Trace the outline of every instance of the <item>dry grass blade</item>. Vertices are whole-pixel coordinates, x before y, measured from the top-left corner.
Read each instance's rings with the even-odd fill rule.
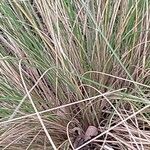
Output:
[[[79,100],[75,102],[66,104],[52,108],[51,108],[47,110],[37,112],[40,114],[43,114],[48,112],[56,110],[67,107],[78,104],[84,102],[93,100],[97,98],[102,97],[106,95],[109,95],[114,93],[119,92],[126,89],[123,89],[125,88],[121,89],[120,89],[104,93],[101,94],[96,96],[81,100]],[[31,117],[36,115],[36,113],[34,113],[20,117],[12,119],[11,119],[4,121],[0,122],[0,124],[3,124],[4,125],[10,122],[15,122],[15,121]]]
[[[103,135],[112,130],[116,127],[120,125],[129,119],[130,119],[141,112],[145,110],[145,109],[150,107],[150,105],[148,105],[144,107],[133,114],[120,122],[107,130],[95,137],[82,145],[75,150],[78,150],[90,143]]]
[[[31,97],[31,95],[30,95],[25,83],[24,79],[23,78],[22,72],[21,69],[22,71],[21,64],[21,60],[19,63],[19,69],[22,82],[24,87],[29,99],[30,99],[32,105],[34,109],[34,111],[35,111],[40,123],[41,123],[41,127],[42,125],[44,132],[45,130],[45,133],[51,144],[54,150],[58,150],[57,149],[49,133],[46,128],[40,115]]]

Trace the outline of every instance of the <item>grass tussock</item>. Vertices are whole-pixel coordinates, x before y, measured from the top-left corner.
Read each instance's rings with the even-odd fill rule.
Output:
[[[107,150],[150,150],[150,101],[150,31],[150,0],[130,0],[126,1],[122,0],[65,0],[1,0],[0,3],[0,136],[0,149],[14,150],[27,149],[25,150],[40,149],[46,150],[51,149],[69,150],[70,149],[92,150],[96,149]]]

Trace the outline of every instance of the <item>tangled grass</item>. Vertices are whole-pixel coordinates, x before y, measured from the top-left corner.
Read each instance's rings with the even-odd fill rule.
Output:
[[[72,149],[79,150],[149,150],[150,148],[150,83],[150,15],[150,0],[80,0],[1,0],[0,3],[0,149],[13,150],[47,150],[54,149],[67,150]]]

